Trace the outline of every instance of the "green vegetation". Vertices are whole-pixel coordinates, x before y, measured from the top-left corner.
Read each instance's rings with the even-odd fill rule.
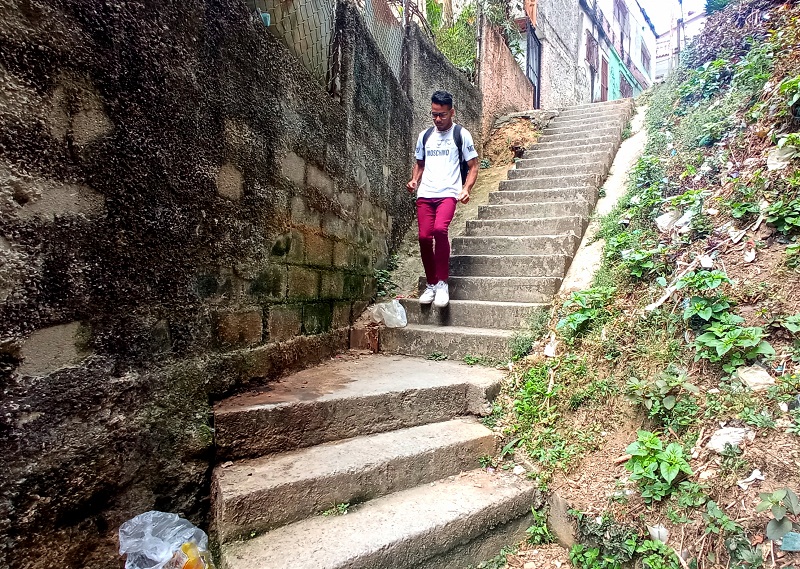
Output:
[[[340,503],[334,505],[330,508],[322,512],[321,515],[325,517],[338,516],[347,514],[349,509],[351,505],[348,503]]]

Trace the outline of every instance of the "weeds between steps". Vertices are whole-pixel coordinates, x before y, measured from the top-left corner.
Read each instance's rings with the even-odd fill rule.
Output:
[[[574,506],[579,543],[569,556],[573,565],[587,569],[619,567],[632,561],[646,568],[781,567],[800,564],[795,548],[798,519],[794,497],[800,487],[800,275],[800,137],[798,133],[800,102],[800,6],[773,6],[767,17],[756,0],[747,0],[719,13],[720,23],[740,21],[751,9],[758,34],[736,39],[737,27],[726,31],[730,52],[715,51],[712,41],[698,40],[704,55],[688,54],[696,66],[683,68],[651,95],[646,120],[648,147],[631,172],[628,194],[599,225],[604,244],[603,261],[591,288],[559,300],[546,331],[515,349],[516,365],[486,422],[504,436],[507,458],[526,465],[541,487],[553,489]],[[745,437],[710,449],[708,442],[724,425]],[[720,34],[712,23],[705,34]]]

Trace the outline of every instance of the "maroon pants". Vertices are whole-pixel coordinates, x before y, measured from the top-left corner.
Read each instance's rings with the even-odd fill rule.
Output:
[[[416,202],[418,218],[420,252],[428,284],[435,284],[441,281],[448,281],[449,272],[450,246],[448,235],[448,227],[454,215],[457,203],[456,198],[418,198]]]

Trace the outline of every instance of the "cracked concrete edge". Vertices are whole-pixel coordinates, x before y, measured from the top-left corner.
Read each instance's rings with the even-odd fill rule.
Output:
[[[469,414],[480,416],[487,416],[491,414],[493,401],[499,394],[502,384],[502,378],[498,372],[498,377],[495,379],[484,378],[471,380],[467,385],[466,400],[466,409]]]
[[[623,141],[612,163],[610,173],[602,187],[605,191],[605,196],[599,199],[596,205],[592,219],[584,234],[583,238],[559,290],[559,294],[590,288],[594,276],[602,263],[604,240],[595,238],[600,227],[599,217],[608,214],[625,194],[627,190],[628,173],[642,154],[647,141],[647,135],[644,122],[648,107],[638,107],[631,121],[632,136]]]

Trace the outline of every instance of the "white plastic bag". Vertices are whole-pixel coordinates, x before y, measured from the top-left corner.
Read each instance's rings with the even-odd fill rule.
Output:
[[[208,537],[203,531],[176,514],[156,511],[149,511],[132,518],[121,525],[119,530],[120,554],[127,555],[125,569],[166,569],[190,567],[213,568],[208,551]]]
[[[380,323],[383,322],[388,328],[399,328],[407,326],[407,318],[405,310],[400,302],[397,299],[372,305],[369,309],[373,321]]]

